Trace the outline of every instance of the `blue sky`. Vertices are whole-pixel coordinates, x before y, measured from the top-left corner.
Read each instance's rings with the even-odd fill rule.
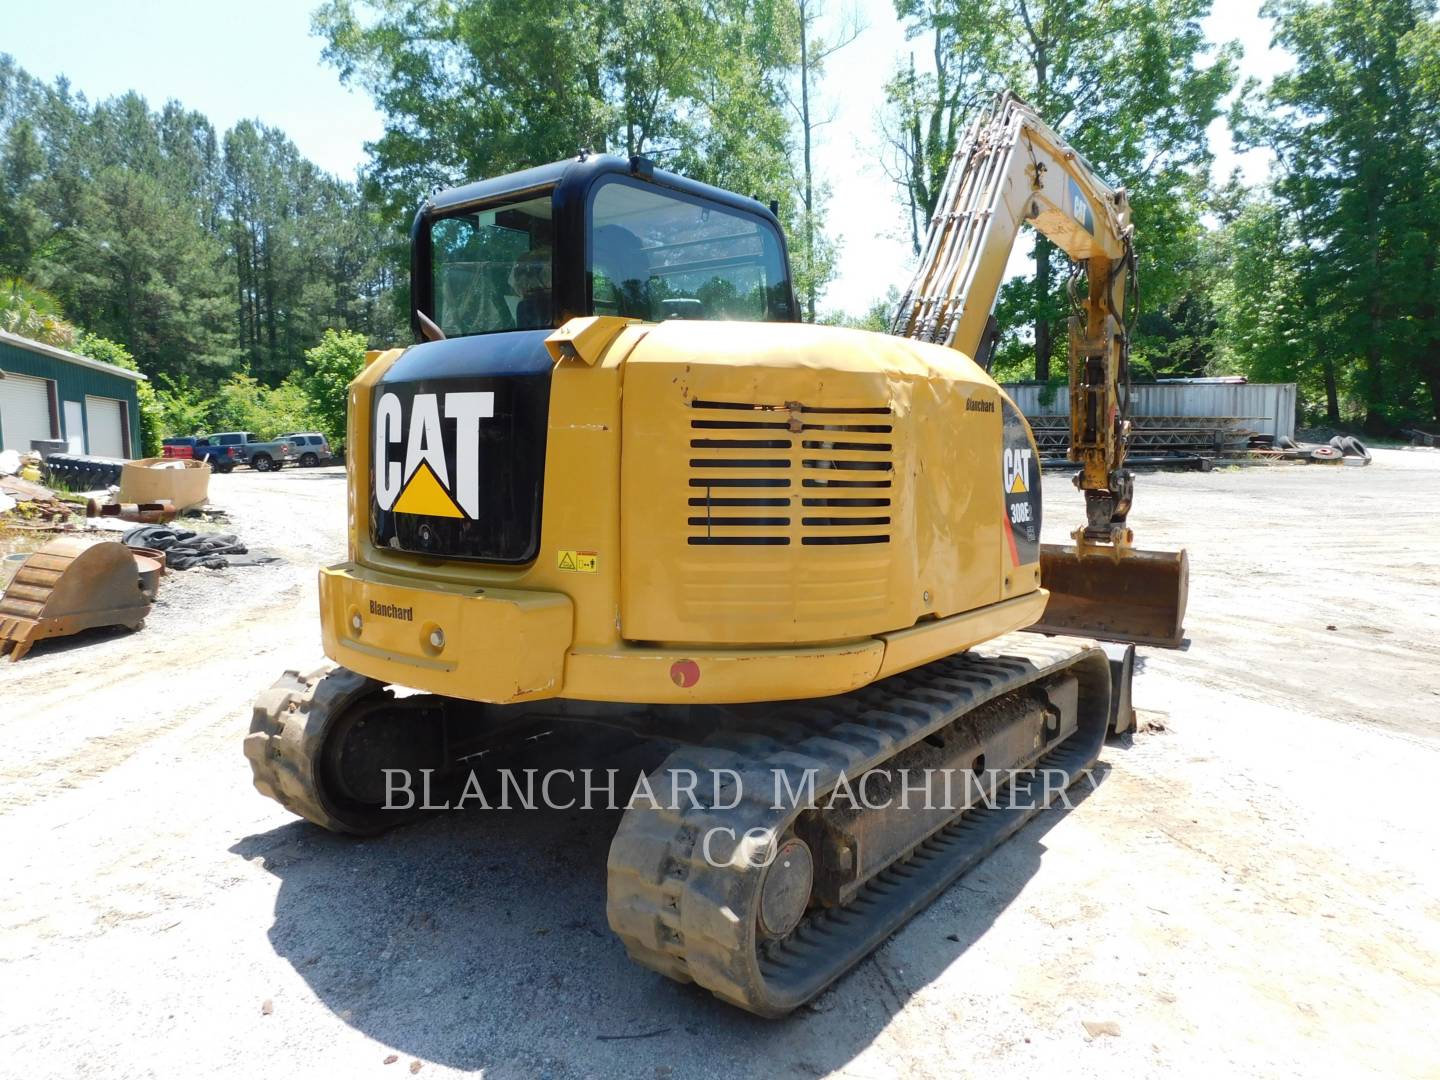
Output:
[[[11,1],[3,18],[0,47],[33,75],[48,80],[62,74],[93,101],[135,88],[156,108],[171,97],[203,113],[221,130],[248,116],[285,130],[304,154],[329,171],[350,177],[365,158],[364,143],[380,135],[382,121],[364,93],[347,89],[320,56],[321,44],[309,31],[310,0],[250,0],[242,5],[180,0],[78,0],[59,6]],[[833,17],[856,19],[866,28],[852,44],[832,58],[821,93],[822,111],[834,118],[821,131],[815,167],[831,183],[830,226],[841,239],[840,272],[822,306],[859,313],[891,284],[904,287],[910,273],[909,250],[896,193],[875,160],[881,148],[877,125],[886,77],[913,49],[923,64],[924,43],[907,43],[889,0],[830,0]],[[1269,50],[1270,26],[1258,16],[1259,1],[1218,0],[1205,28],[1212,40],[1239,40],[1246,51],[1242,72],[1265,80],[1284,66],[1284,55]],[[1238,165],[1251,180],[1263,179],[1269,162],[1259,153],[1236,159],[1221,121],[1210,132],[1219,177]],[[1011,266],[1021,268],[1028,244],[1020,244]]]

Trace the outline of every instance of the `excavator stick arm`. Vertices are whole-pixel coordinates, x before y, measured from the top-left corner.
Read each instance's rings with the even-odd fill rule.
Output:
[[[1088,292],[1070,324],[1068,376],[1071,431],[1069,458],[1080,466],[1073,482],[1085,495],[1085,522],[1073,532],[1074,547],[1046,545],[1041,561],[1041,579],[1052,595],[1041,626],[1105,639],[1179,645],[1188,591],[1186,554],[1134,550],[1127,520],[1134,482],[1125,462],[1129,433],[1129,325],[1125,317],[1125,293],[1136,267],[1126,191],[1109,186],[1020,98],[1007,92],[973,121],[956,152],[931,221],[919,267],[895,314],[892,334],[947,345],[973,357],[979,354],[1008,259],[1021,226],[1028,223],[1084,268]]]

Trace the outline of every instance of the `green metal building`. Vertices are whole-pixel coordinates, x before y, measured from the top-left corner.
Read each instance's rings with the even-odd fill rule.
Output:
[[[141,455],[137,385],[144,375],[0,330],[0,448],[29,452],[33,440],[65,440],[68,452],[114,458],[133,458]]]

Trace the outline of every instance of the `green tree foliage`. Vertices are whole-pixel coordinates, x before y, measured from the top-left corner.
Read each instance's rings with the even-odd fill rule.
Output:
[[[158,418],[158,425],[163,437],[202,434],[211,430],[209,419],[213,398],[185,382],[176,383],[161,375],[154,390]]]
[[[881,333],[887,333],[896,307],[900,301],[900,294],[898,286],[892,286],[887,291],[886,295],[873,300],[864,313],[858,316],[852,316],[839,312],[827,313],[818,320],[821,324],[847,327]]]
[[[1222,196],[1222,217],[1212,245],[1216,272],[1211,298],[1217,321],[1215,368],[1220,371],[1241,373],[1261,381],[1297,382],[1302,406],[1325,401],[1328,377],[1323,359],[1325,340],[1331,330],[1328,319],[1310,319],[1305,298],[1308,257],[1282,204],[1268,192],[1247,191],[1232,182]]]
[[[68,348],[74,344],[74,328],[65,320],[59,303],[54,297],[25,280],[13,275],[0,280],[0,329],[57,347]]]
[[[282,132],[244,120],[224,136],[221,181],[223,228],[233,263],[237,291],[236,338],[250,369],[265,381],[274,382],[294,367],[295,360],[329,326],[373,327],[382,315],[381,300],[391,278],[376,263],[384,248],[385,233],[377,215],[363,203],[354,187],[326,175],[305,159]]]
[[[791,10],[794,20],[794,35],[799,47],[792,88],[782,83],[782,90],[799,135],[796,160],[792,169],[794,188],[798,196],[798,226],[790,247],[794,287],[808,321],[816,322],[817,303],[836,274],[837,245],[824,228],[824,210],[829,198],[829,185],[817,179],[814,157],[815,132],[830,121],[819,110],[818,93],[827,59],[853,42],[861,30],[856,24],[842,28],[835,38],[828,40],[819,34],[819,25],[825,14],[824,0],[795,0]]]
[[[313,426],[307,397],[296,379],[288,379],[276,387],[268,387],[247,373],[237,372],[222,383],[213,397],[207,400],[204,407],[205,429],[211,431],[251,431],[266,439],[287,431],[307,430]]]
[[[913,54],[885,85],[888,109],[881,122],[888,151],[887,173],[899,188],[906,213],[909,239],[917,257],[956,146],[966,124],[979,106],[1005,86],[1007,64],[1000,26],[993,20],[995,5],[991,0],[895,0],[896,15],[905,25],[907,40],[924,42],[930,67],[918,72]]]
[[[897,160],[893,171],[910,209],[912,240],[921,236],[965,119],[996,89],[1012,87],[1083,154],[1100,175],[1129,188],[1149,308],[1162,310],[1183,298],[1201,234],[1202,193],[1210,161],[1205,129],[1220,113],[1220,102],[1233,86],[1236,47],[1211,48],[1199,24],[1210,10],[1207,0],[898,0],[895,7],[912,36],[931,41],[935,70],[918,77],[911,68],[898,73],[890,85],[892,112],[886,127]],[[1047,380],[1056,341],[1063,341],[1064,289],[1053,269],[1054,246],[1037,237],[1033,279],[1008,285],[999,308],[1008,355],[1016,353],[1023,325],[1032,327],[1036,377]],[[1167,320],[1185,322],[1192,317],[1177,312]]]
[[[319,344],[306,352],[304,368],[298,378],[308,402],[310,415],[334,448],[342,447],[346,440],[348,385],[363,368],[367,345],[361,334],[327,330]]]
[[[1294,65],[1240,111],[1236,126],[1246,145],[1270,147],[1278,160],[1273,199],[1261,201],[1234,224],[1231,299],[1243,307],[1255,302],[1238,294],[1261,275],[1272,274],[1292,283],[1292,301],[1275,299],[1226,339],[1234,363],[1246,370],[1288,368],[1305,384],[1322,386],[1327,420],[1337,424],[1345,413],[1361,413],[1368,428],[1381,432],[1420,417],[1440,419],[1440,139],[1440,34],[1433,0],[1275,0],[1262,10],[1276,22],[1275,40],[1294,57]]]
[[[5,226],[0,231],[0,267],[13,268],[27,266],[35,250],[47,229],[44,214],[26,196],[42,175],[45,165],[45,159],[32,122],[28,119],[21,119],[9,126],[0,149],[0,222]]]
[[[246,120],[220,137],[206,118],[171,101],[157,112],[133,92],[93,105],[71,91],[64,79],[44,85],[0,53],[0,281],[27,281],[23,311],[17,286],[4,290],[6,319],[26,322],[41,336],[44,318],[63,309],[66,318],[96,335],[124,344],[147,375],[210,393],[242,366],[268,387],[278,385],[327,326],[345,327],[382,343],[398,330],[389,296],[396,275],[384,249],[388,232],[375,208],[364,202],[357,187],[318,171],[281,133]]]
[[[328,42],[326,54],[345,80],[365,87],[387,119],[384,134],[373,146],[369,180],[395,220],[408,216],[423,195],[442,187],[572,156],[582,147],[625,155],[642,154],[694,178],[782,202],[782,216],[791,212],[787,160],[789,128],[782,104],[782,83],[795,60],[795,22],[783,0],[379,0],[360,9],[350,0],[330,0],[315,14],[314,27]]]
[[[145,363],[146,371],[174,375],[187,371],[214,378],[235,364],[235,355],[226,331],[227,300],[221,269],[223,249],[193,218],[174,212],[173,203],[159,181],[147,173],[118,166],[104,166],[81,189],[76,202],[77,224],[57,231],[38,255],[30,271],[54,290],[75,322],[126,343]]]

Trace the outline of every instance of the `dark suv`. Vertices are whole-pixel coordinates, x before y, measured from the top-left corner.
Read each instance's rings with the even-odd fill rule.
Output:
[[[313,467],[323,464],[327,464],[334,458],[324,434],[312,432],[282,434],[279,438],[286,439],[293,445],[296,459],[302,467]]]

